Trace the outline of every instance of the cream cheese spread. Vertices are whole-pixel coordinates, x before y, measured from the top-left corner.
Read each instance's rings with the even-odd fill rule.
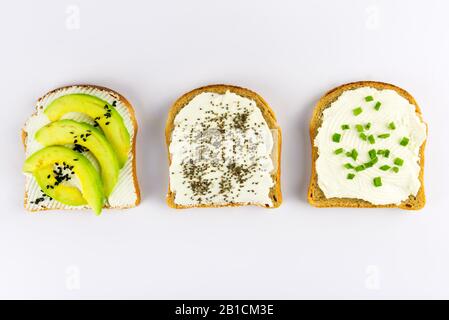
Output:
[[[196,96],[178,112],[175,118],[169,149],[171,155],[170,176],[170,189],[175,195],[174,203],[185,206],[204,205],[220,205],[232,203],[247,204],[257,204],[273,206],[269,193],[274,184],[272,174],[276,165],[273,159],[277,146],[272,133],[255,101],[228,91],[223,94],[204,92]]]
[[[420,172],[420,148],[426,139],[426,125],[418,115],[413,104],[393,90],[380,90],[370,87],[364,87],[356,89],[345,91],[327,108],[323,111],[322,124],[314,141],[314,145],[318,148],[319,157],[316,162],[316,167],[319,186],[327,198],[352,198],[365,200],[375,205],[399,204],[411,195],[416,196],[421,186],[419,178]]]
[[[130,135],[132,146],[134,138],[134,126],[133,121],[126,106],[120,99],[120,97],[112,92],[92,87],[72,86],[55,91],[45,96],[37,102],[36,109],[36,113],[29,118],[25,125],[24,130],[27,134],[25,142],[26,146],[26,157],[45,147],[34,138],[36,132],[51,121],[48,118],[44,113],[45,108],[54,100],[64,95],[76,93],[83,93],[95,96],[111,104],[115,101],[116,109],[123,119],[126,128]],[[131,151],[124,166],[120,171],[118,181],[113,191],[109,196],[106,203],[111,207],[116,207],[125,208],[134,206],[138,198],[137,191],[134,184],[133,165],[133,159],[134,155]],[[83,208],[88,209],[88,206],[69,206],[45,196],[35,179],[31,174],[26,174],[26,192],[28,197],[25,206],[27,209],[33,211],[45,208],[52,209],[76,209]],[[74,112],[65,114],[63,118],[88,123],[94,126],[94,120],[83,114]],[[99,170],[99,166],[94,156],[88,151],[84,151],[83,155],[89,159],[97,170]],[[74,175],[71,180],[64,184],[79,187],[79,182]],[[37,204],[35,199],[40,199]],[[73,144],[68,146],[73,148]]]

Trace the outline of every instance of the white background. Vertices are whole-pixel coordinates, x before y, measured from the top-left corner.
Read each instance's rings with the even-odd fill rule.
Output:
[[[1,95],[0,156],[0,298],[449,298],[449,107],[449,1],[439,1],[188,1],[34,1],[3,1],[0,5],[0,86]],[[314,104],[324,92],[340,84],[358,80],[375,80],[389,82],[403,87],[415,96],[429,125],[429,136],[426,161],[426,187],[428,202],[424,210],[414,213],[393,209],[314,209],[305,200],[310,171],[308,123]],[[24,159],[19,130],[32,111],[36,99],[55,87],[77,83],[90,83],[109,87],[125,95],[135,106],[140,127],[138,138],[138,170],[143,198],[139,208],[126,211],[106,211],[100,218],[86,212],[62,212],[27,214],[22,207],[24,183],[21,167]],[[214,83],[226,83],[248,87],[262,95],[276,111],[284,136],[282,159],[284,204],[276,210],[247,207],[243,208],[176,211],[167,207],[164,201],[168,177],[164,133],[164,125],[169,105],[183,93],[196,87]]]

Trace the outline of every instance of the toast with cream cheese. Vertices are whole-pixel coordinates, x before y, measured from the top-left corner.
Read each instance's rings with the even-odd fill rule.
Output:
[[[280,180],[281,131],[273,111],[263,98],[248,89],[227,85],[211,85],[196,89],[185,94],[176,101],[170,109],[166,126],[166,142],[168,150],[169,170],[169,188],[167,196],[167,204],[172,208],[213,207],[255,205],[270,208],[278,207],[282,201]]]
[[[308,194],[309,203],[317,207],[395,207],[411,210],[421,209],[425,204],[424,181],[424,152],[427,135],[427,126],[423,120],[420,108],[413,97],[403,89],[387,83],[368,81],[362,81],[342,85],[326,93],[317,103],[310,124],[310,135],[312,147],[312,171]]]
[[[24,166],[26,181],[24,207],[30,211],[88,209],[93,207],[88,200],[89,196],[99,203],[94,211],[99,214],[102,208],[124,209],[137,206],[140,201],[140,192],[136,172],[136,146],[137,123],[133,107],[123,96],[112,90],[94,85],[73,85],[56,89],[46,94],[37,101],[36,110],[26,122],[21,133],[27,159]],[[88,186],[98,183],[97,194],[88,196]],[[68,159],[64,162],[48,158],[53,154],[55,158]],[[91,172],[90,177],[82,176],[82,172]],[[42,158],[32,161],[41,153]],[[81,168],[81,162],[85,160],[85,166]],[[65,154],[64,158],[60,151]]]

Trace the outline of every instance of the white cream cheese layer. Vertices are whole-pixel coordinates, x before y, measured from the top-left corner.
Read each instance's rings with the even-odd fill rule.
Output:
[[[26,158],[43,147],[34,137],[36,132],[50,121],[44,113],[45,108],[54,100],[64,95],[76,93],[82,93],[95,96],[111,104],[116,100],[116,109],[123,119],[125,125],[130,135],[132,146],[134,137],[134,124],[126,106],[120,99],[120,97],[109,91],[91,87],[82,87],[74,86],[58,90],[47,95],[36,103],[36,113],[31,116],[26,123],[24,129],[27,134],[26,141]],[[120,171],[118,181],[113,191],[107,199],[108,206],[115,207],[125,208],[134,206],[137,200],[137,190],[135,189],[133,171],[133,153],[130,152],[128,159],[124,166]],[[35,204],[34,201],[42,197],[42,193],[41,189],[34,178],[31,174],[26,174],[26,190],[28,197],[25,207],[29,210],[39,210],[44,208],[53,209],[76,209],[83,208],[88,209],[88,206],[69,206],[47,197]],[[93,125],[94,121],[86,115],[79,113],[68,113],[62,118],[88,123]],[[89,152],[82,152],[92,163],[97,170],[99,170],[99,166],[93,155]],[[74,176],[67,184],[79,187],[79,183]]]
[[[395,91],[391,90],[379,90],[369,87],[363,87],[353,90],[346,91],[323,112],[322,123],[314,142],[319,154],[316,164],[319,186],[327,198],[353,198],[365,200],[375,205],[399,204],[411,195],[416,196],[421,186],[419,178],[420,170],[420,148],[426,139],[426,126],[416,113],[415,106]],[[390,150],[388,158],[381,154],[377,155],[377,163],[359,172],[353,169],[345,169],[345,164],[349,163],[354,166],[370,162],[369,151],[374,150]],[[370,129],[364,128],[363,133],[367,136],[372,135],[375,140],[374,144],[362,139],[355,126],[364,125],[371,123]],[[347,156],[354,148],[359,153],[356,161]],[[383,185],[375,187],[373,180],[379,176]],[[332,141],[335,133],[342,135],[339,143]],[[353,110],[360,106],[363,112],[355,116]],[[393,163],[398,158],[404,161],[402,166]],[[404,137],[410,140],[405,146],[400,144]],[[380,170],[381,166],[390,166],[388,170]],[[339,154],[335,154],[335,150],[341,149],[345,150]],[[379,110],[375,108],[377,101],[381,103]],[[349,125],[349,129],[343,130],[341,125]],[[370,96],[374,99],[371,102],[364,99]],[[354,174],[353,179],[348,179],[347,174]],[[385,134],[389,134],[388,138],[379,138]],[[394,122],[394,130],[388,126]],[[395,173],[394,166],[400,171]]]
[[[169,150],[171,155],[170,176],[170,189],[175,195],[175,204],[187,206],[202,204],[215,205],[232,203],[249,204],[259,204],[273,206],[269,194],[274,182],[271,175],[276,165],[273,161],[274,147],[273,135],[255,101],[228,91],[224,94],[204,92],[196,96],[176,114]]]

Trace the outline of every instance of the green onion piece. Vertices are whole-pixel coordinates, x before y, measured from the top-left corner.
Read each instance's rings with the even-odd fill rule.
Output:
[[[369,135],[371,136],[368,136],[368,140],[370,144],[375,144],[375,139],[373,135]]]
[[[373,179],[373,182],[375,187],[379,187],[382,186],[382,182],[381,177],[377,177]]]
[[[383,155],[385,151],[386,150],[379,149],[377,152],[378,155]]]
[[[384,154],[383,154],[385,158],[389,158],[390,152],[390,150],[386,149],[385,151],[384,149]]]
[[[352,180],[355,176],[355,174],[351,173],[350,172],[347,176],[347,179]]]
[[[395,123],[393,122],[391,122],[388,126],[389,129],[394,130],[396,129]]]
[[[365,166],[364,165],[360,165],[354,168],[356,172],[359,172],[365,170]]]
[[[365,126],[365,129],[368,130],[371,128],[371,123],[367,123]]]
[[[344,151],[343,148],[338,148],[340,149],[337,149],[333,152],[337,155],[340,154]]]
[[[398,166],[402,166],[404,162],[404,160],[400,158],[395,158],[394,160],[394,164]]]
[[[354,169],[354,166],[352,164],[348,163],[347,163],[343,166],[347,169]]]
[[[360,133],[359,136],[362,140],[367,141],[367,137],[366,134],[362,133]]]
[[[346,156],[350,157],[355,161],[357,160],[358,156],[358,152],[354,149],[353,148],[351,152],[347,152],[346,155]]]
[[[376,102],[375,106],[374,107],[376,111],[379,111],[381,106],[381,103],[380,102]]]
[[[384,165],[380,167],[380,170],[387,171],[391,168],[389,165]]]
[[[338,143],[341,141],[341,134],[335,133],[332,137],[332,141]]]
[[[368,162],[364,164],[364,167],[367,168],[373,167],[375,163],[376,164],[378,162],[378,158],[377,157]]]
[[[400,172],[399,171],[399,167],[393,167],[392,170],[396,173]]]
[[[366,96],[365,98],[365,102],[366,101],[368,102],[373,101],[373,97],[371,96]]]
[[[344,124],[341,126],[342,130],[346,130],[350,129],[350,126],[348,124]]]
[[[389,135],[391,134],[386,133],[384,134],[382,134],[378,135],[378,138],[385,139],[391,136]]]
[[[373,159],[377,157],[377,154],[375,149],[373,149],[368,152],[370,159]]]
[[[359,132],[363,132],[364,131],[364,127],[362,125],[358,124],[355,126],[357,131]]]
[[[358,108],[353,109],[353,114],[356,116],[360,115],[363,111],[364,110],[360,107],[356,107]]]
[[[404,136],[400,142],[400,145],[403,146],[407,146],[410,140],[408,139],[410,138],[405,137]]]
[[[368,162],[363,165],[365,168],[369,168],[373,167],[374,164],[370,161],[371,162]]]

